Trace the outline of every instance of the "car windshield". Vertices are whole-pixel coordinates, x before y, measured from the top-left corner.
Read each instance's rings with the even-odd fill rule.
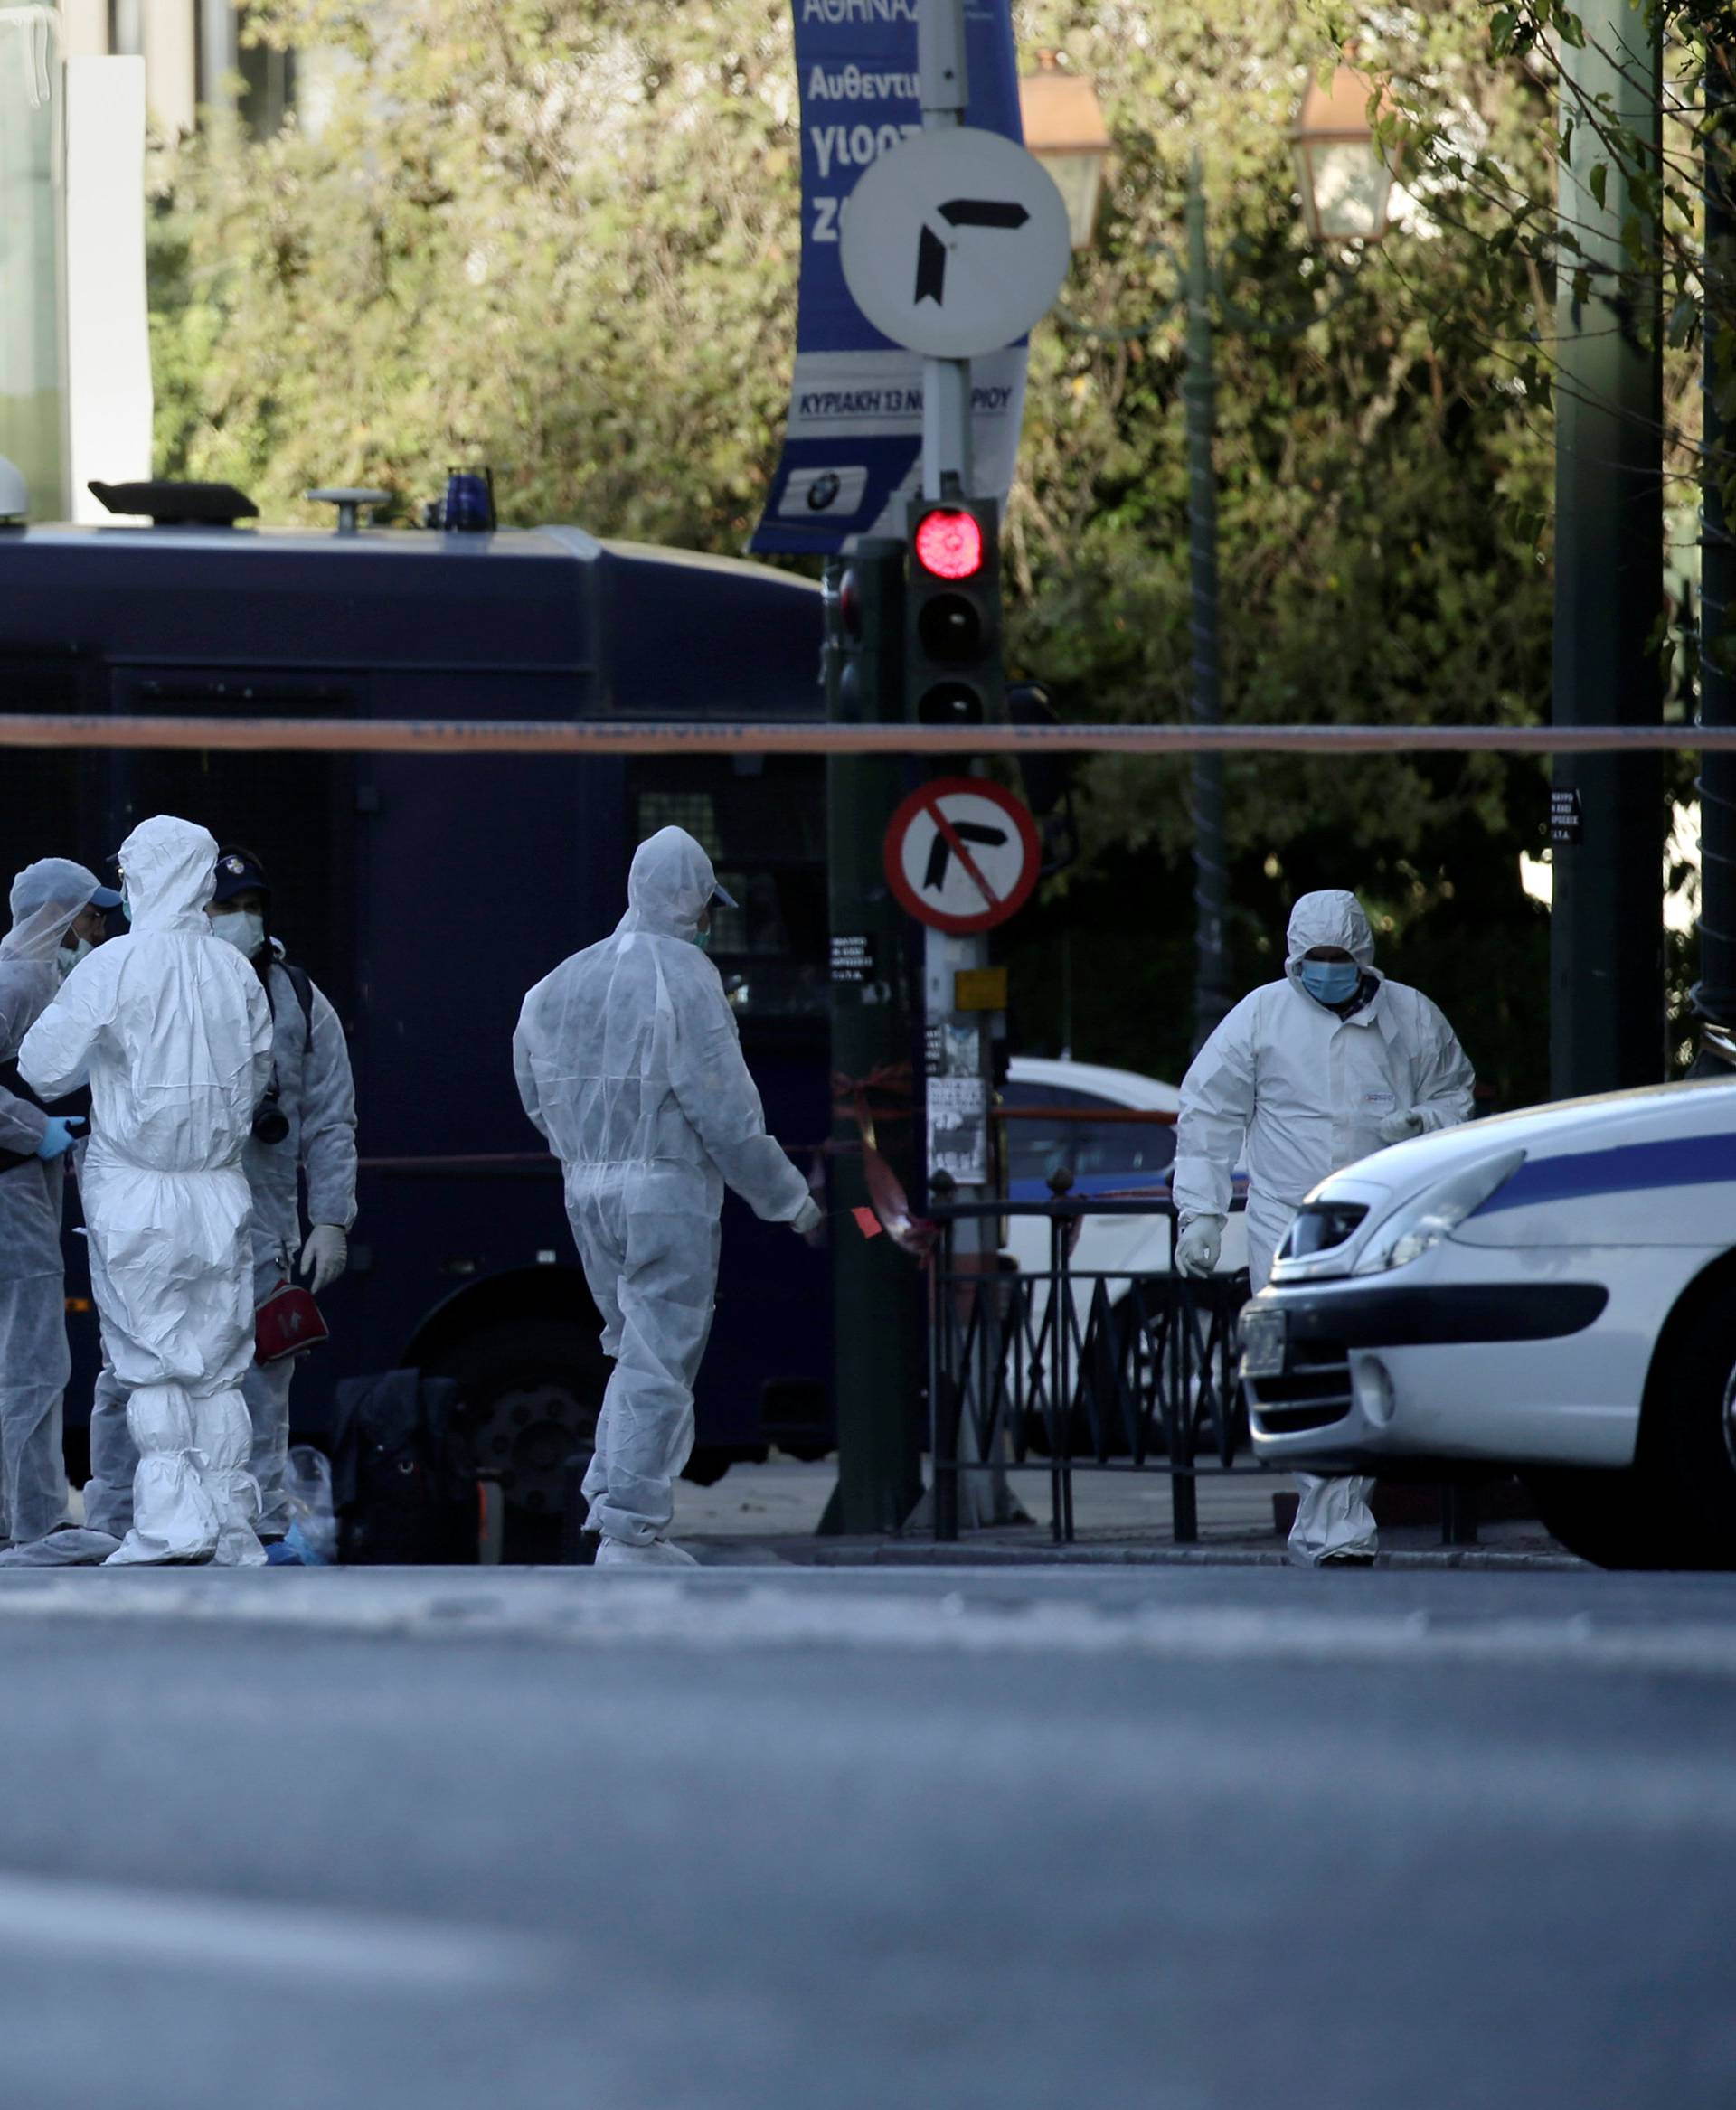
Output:
[[[1014,1182],[1044,1182],[1057,1166],[1064,1167],[1078,1181],[1114,1178],[1129,1185],[1144,1184],[1165,1175],[1174,1161],[1176,1136],[1173,1124],[1144,1121],[1015,1119],[1006,1122],[1009,1178]],[[1002,1100],[1010,1108],[1053,1108],[1119,1114],[1126,1111],[1100,1096],[1068,1088],[1023,1081],[1003,1087]]]

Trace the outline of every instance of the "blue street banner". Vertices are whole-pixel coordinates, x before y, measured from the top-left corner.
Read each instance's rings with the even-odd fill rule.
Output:
[[[792,0],[800,103],[803,219],[797,355],[785,445],[765,513],[750,545],[755,552],[833,555],[858,534],[903,535],[905,502],[918,485],[922,409],[922,360],[874,330],[854,305],[843,277],[839,247],[841,211],[861,175],[879,156],[922,129],[917,57],[917,0]],[[1023,406],[1026,350],[1022,343],[972,361],[976,495],[1005,497],[1013,477]],[[1010,0],[965,0],[971,126],[1022,141]]]

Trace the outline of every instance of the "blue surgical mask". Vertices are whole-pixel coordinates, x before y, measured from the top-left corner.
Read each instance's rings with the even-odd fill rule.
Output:
[[[120,911],[125,921],[130,926],[133,918],[132,906],[127,888],[124,882],[121,890]]]
[[[693,941],[702,952],[710,953],[712,939],[712,932],[709,927],[702,931],[696,932]]]
[[[1362,971],[1354,962],[1340,962],[1304,959],[1298,966],[1298,977],[1305,991],[1323,1005],[1335,1006],[1349,1002],[1357,993]]]

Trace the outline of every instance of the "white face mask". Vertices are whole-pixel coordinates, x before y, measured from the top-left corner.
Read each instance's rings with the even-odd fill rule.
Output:
[[[90,940],[81,937],[71,947],[61,946],[57,954],[56,963],[61,981],[65,979],[78,964],[95,949]]]
[[[258,915],[245,912],[230,912],[212,916],[210,919],[212,934],[235,947],[250,958],[265,943],[265,929],[263,918]]]

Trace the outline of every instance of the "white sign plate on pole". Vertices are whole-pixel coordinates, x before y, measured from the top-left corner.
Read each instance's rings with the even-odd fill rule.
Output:
[[[858,182],[843,212],[840,259],[848,291],[863,315],[884,336],[929,356],[961,360],[997,350],[1019,340],[1051,306],[1071,264],[1070,237],[1065,206],[1052,180],[1026,149],[995,133],[958,127],[924,132],[882,155]]]

